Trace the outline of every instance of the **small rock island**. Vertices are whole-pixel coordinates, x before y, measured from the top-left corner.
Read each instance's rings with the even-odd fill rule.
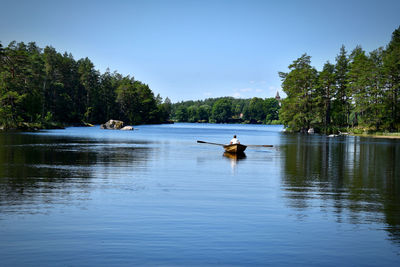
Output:
[[[124,126],[124,122],[119,120],[110,120],[104,124],[101,124],[100,128],[102,129],[117,130],[133,130],[135,129],[131,126]]]

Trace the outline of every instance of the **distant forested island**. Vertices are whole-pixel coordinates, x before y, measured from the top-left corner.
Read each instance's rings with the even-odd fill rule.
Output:
[[[164,102],[159,95],[155,96],[147,84],[137,80],[132,76],[125,76],[108,70],[102,74],[94,68],[94,64],[87,58],[76,60],[68,53],[61,54],[52,47],[48,46],[43,49],[39,47],[33,42],[26,44],[22,42],[18,43],[14,41],[4,48],[0,42],[0,128],[5,129],[14,129],[47,128],[56,127],[60,124],[77,125],[88,123],[102,123],[114,118],[122,120],[129,124],[160,123],[168,121],[171,107],[171,102],[167,97]]]
[[[279,111],[280,107],[279,102],[279,94],[277,98],[266,98],[264,99],[256,97],[249,99],[238,99],[231,97],[209,98],[209,99],[194,101],[183,101],[172,105],[171,116],[174,121],[183,122],[199,122],[222,123],[227,123],[278,124],[279,122]]]
[[[280,121],[291,131],[305,131],[311,128],[323,133],[328,133],[348,130],[356,133],[381,131],[400,132],[400,27],[393,32],[391,40],[385,48],[379,48],[367,54],[359,45],[349,55],[343,45],[334,65],[327,61],[320,72],[310,65],[310,57],[306,54],[295,60],[289,67],[289,72],[280,72],[279,74],[282,79],[282,88],[287,96],[282,102],[282,107],[280,111]]]

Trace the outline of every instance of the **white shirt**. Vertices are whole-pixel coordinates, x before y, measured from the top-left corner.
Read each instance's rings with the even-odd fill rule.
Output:
[[[237,138],[233,138],[230,142],[232,144],[239,144],[239,140]]]

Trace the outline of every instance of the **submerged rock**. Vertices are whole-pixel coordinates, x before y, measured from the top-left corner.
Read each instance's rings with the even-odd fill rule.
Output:
[[[124,122],[123,121],[115,120],[110,120],[104,124],[101,124],[100,128],[103,129],[107,129],[118,130],[122,128],[123,128],[124,124]]]

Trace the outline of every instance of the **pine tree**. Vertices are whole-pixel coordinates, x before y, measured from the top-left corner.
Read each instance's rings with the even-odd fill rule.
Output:
[[[279,73],[282,80],[282,89],[287,94],[287,98],[283,100],[280,116],[281,121],[291,130],[296,131],[309,129],[317,124],[315,120],[315,103],[313,99],[316,93],[317,73],[316,69],[310,65],[310,56],[304,54],[289,66],[290,72],[288,73]]]
[[[335,99],[333,103],[333,111],[332,118],[334,124],[342,127],[349,125],[349,120],[351,108],[351,99],[350,94],[348,87],[348,68],[349,60],[347,56],[347,52],[343,44],[339,54],[336,58],[335,72],[336,82],[336,90]]]
[[[322,123],[323,132],[328,133],[330,132],[331,120],[332,106],[332,102],[333,98],[336,93],[336,87],[335,85],[336,81],[335,70],[335,66],[328,62],[324,64],[323,70],[319,73],[318,78],[318,92],[316,98],[318,104],[319,110],[318,114]]]
[[[387,117],[386,123],[390,131],[400,131],[400,27],[393,32],[391,40],[387,47],[383,57],[383,71],[385,76],[386,86],[385,91],[386,101],[385,106],[389,113]]]

